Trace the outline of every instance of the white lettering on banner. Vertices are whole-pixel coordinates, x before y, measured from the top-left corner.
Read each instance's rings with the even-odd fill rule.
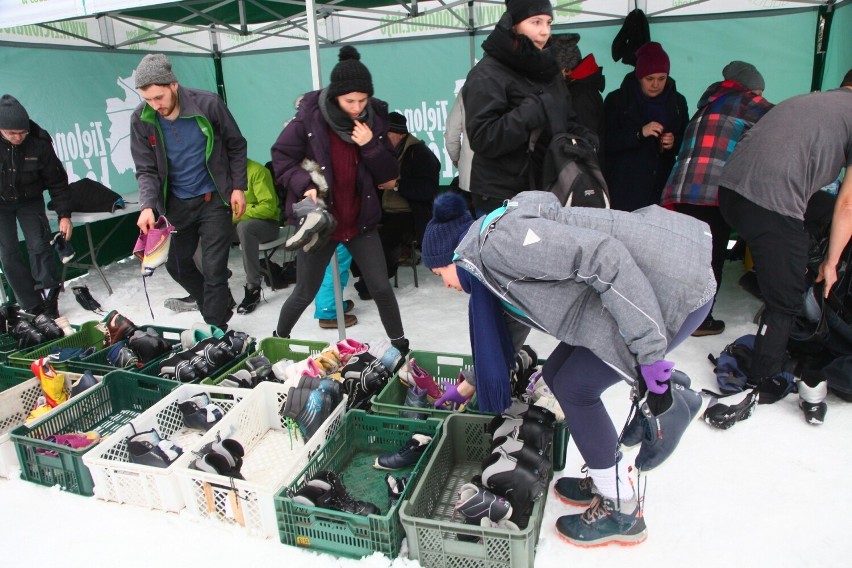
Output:
[[[58,158],[64,163],[70,182],[76,181],[84,177],[90,178],[110,187],[109,178],[108,157],[105,147],[102,129],[102,123],[98,121],[88,122],[88,128],[81,127],[80,123],[74,123],[73,129],[66,132],[58,132],[53,135],[53,142]],[[93,164],[99,165],[100,174],[97,173]],[[83,172],[81,176],[75,170],[75,166]],[[100,160],[92,160],[93,157]]]
[[[446,150],[442,146],[449,104],[449,100],[436,100],[433,105],[427,106],[426,101],[421,101],[419,107],[400,109],[396,110],[406,117],[409,132],[423,141],[438,158],[442,165],[441,177],[450,178],[455,177],[455,172]],[[439,136],[442,143],[435,142]]]

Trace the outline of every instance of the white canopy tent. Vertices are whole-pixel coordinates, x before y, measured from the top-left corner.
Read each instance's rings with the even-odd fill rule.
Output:
[[[504,10],[501,0],[431,0],[427,1],[381,0],[193,0],[178,2],[163,0],[134,1],[130,0],[0,0],[0,41],[61,45],[86,45],[110,49],[137,49],[210,54],[214,57],[251,51],[310,46],[315,79],[319,79],[319,59],[314,52],[318,46],[353,41],[374,41],[393,38],[430,36],[463,32],[471,35],[471,61],[474,56],[474,33],[493,27]],[[820,61],[824,60],[835,0],[568,0],[555,3],[555,26],[569,25],[573,28],[618,23],[634,8],[642,8],[651,22],[661,19],[720,18],[760,13],[818,8],[815,29],[815,72],[813,90],[822,87]]]

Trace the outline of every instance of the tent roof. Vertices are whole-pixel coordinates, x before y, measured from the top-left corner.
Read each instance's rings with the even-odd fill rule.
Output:
[[[25,26],[38,26],[40,30],[19,36],[31,36],[40,43],[86,44],[112,48],[124,48],[142,45],[148,50],[228,53],[257,49],[304,46],[308,35],[307,0],[186,0],[178,2],[163,0],[44,0],[22,4],[19,0],[0,0],[0,40],[16,41],[16,36],[3,33]],[[449,0],[314,0],[319,25],[317,40],[320,45],[346,41],[382,39],[382,31],[402,22],[407,31],[393,37],[476,31],[492,27],[505,8],[502,0]],[[692,17],[761,11],[780,11],[794,9],[813,9],[818,6],[835,4],[835,0],[775,0],[771,1],[713,0],[553,0],[557,24],[579,25],[596,22],[619,22],[636,6],[642,8],[650,19],[675,16]],[[437,12],[445,13],[446,17],[436,17]]]

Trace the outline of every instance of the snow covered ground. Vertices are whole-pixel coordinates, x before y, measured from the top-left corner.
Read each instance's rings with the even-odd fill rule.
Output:
[[[559,539],[553,525],[558,516],[581,512],[553,498],[548,499],[535,567],[614,566],[626,561],[638,566],[771,566],[775,567],[838,566],[848,561],[849,510],[852,505],[852,486],[842,477],[852,467],[852,414],[847,404],[830,394],[826,425],[816,427],[805,424],[795,395],[771,406],[759,406],[753,417],[727,431],[716,430],[697,420],[690,428],[672,460],[643,480],[648,541],[636,547],[576,548]],[[271,566],[275,565],[356,566],[356,562],[282,545],[276,540],[261,540],[218,524],[197,521],[185,514],[165,513],[78,496],[21,481],[0,479],[0,566],[18,566],[48,560],[65,568],[103,566]],[[451,352],[469,352],[465,294],[443,289],[439,279],[420,266],[420,288],[414,288],[411,269],[401,269],[397,296],[412,349]],[[729,326],[723,335],[689,339],[670,356],[692,379],[694,387],[716,387],[707,353],[717,353],[731,340],[754,329],[751,319],[759,303],[736,286],[743,264],[729,263],[715,315]],[[86,284],[105,309],[117,309],[136,323],[151,323],[136,259],[110,265],[106,271],[115,293],[110,296],[97,275],[84,276],[72,284]],[[188,327],[200,318],[197,312],[175,314],[162,307],[165,298],[185,295],[162,268],[148,280],[148,290],[158,325]],[[291,289],[266,292],[266,301],[251,315],[235,315],[230,325],[260,338],[269,337],[276,325],[279,309]],[[373,302],[361,302],[350,285],[344,296],[355,300],[359,324],[347,330],[350,337],[368,341],[385,337]],[[309,309],[293,331],[293,337],[336,342],[337,330],[320,330]],[[625,421],[629,406],[627,385],[619,385],[607,391],[605,401],[618,427]],[[61,296],[60,309],[75,324],[98,317],[77,305],[70,290]],[[404,556],[393,561],[376,554],[357,563],[368,568],[418,566]],[[232,287],[237,302],[242,299],[241,262],[236,247],[231,253]],[[534,332],[529,341],[543,358],[549,354],[556,341]],[[583,462],[572,443],[563,475],[578,475]]]

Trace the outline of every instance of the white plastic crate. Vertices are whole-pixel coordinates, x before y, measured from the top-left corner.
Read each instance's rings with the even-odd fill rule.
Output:
[[[287,399],[287,394],[282,384],[267,382],[257,386],[240,406],[227,416],[204,436],[202,444],[215,440],[217,434],[238,441],[245,450],[241,472],[243,481],[201,471],[190,467],[196,456],[185,452],[173,466],[180,483],[188,513],[220,522],[227,525],[242,526],[255,536],[278,538],[277,521],[274,504],[274,496],[306,466],[310,458],[342,423],[346,399],[333,411],[306,444],[297,430],[288,430],[282,413]]]
[[[159,402],[121,428],[83,456],[83,463],[89,468],[94,485],[94,496],[102,500],[133,504],[159,510],[176,512],[184,508],[184,500],[177,479],[173,473],[176,468],[176,462],[167,468],[159,468],[129,462],[127,439],[135,433],[155,429],[161,438],[170,440],[189,454],[201,447],[201,440],[206,432],[185,427],[179,404],[200,393],[209,394],[212,403],[220,407],[226,416],[252,391],[205,385],[187,385],[179,387]]]
[[[44,395],[39,379],[33,378],[0,392],[0,477],[8,477],[20,468],[14,445],[10,439],[10,432],[24,422],[36,404],[39,397]],[[70,384],[80,378],[81,374],[68,372],[64,372],[66,379],[66,384],[70,389]],[[40,416],[39,419],[51,416],[55,411],[64,406],[60,404],[52,410]],[[102,380],[102,376],[95,376],[98,381]]]

